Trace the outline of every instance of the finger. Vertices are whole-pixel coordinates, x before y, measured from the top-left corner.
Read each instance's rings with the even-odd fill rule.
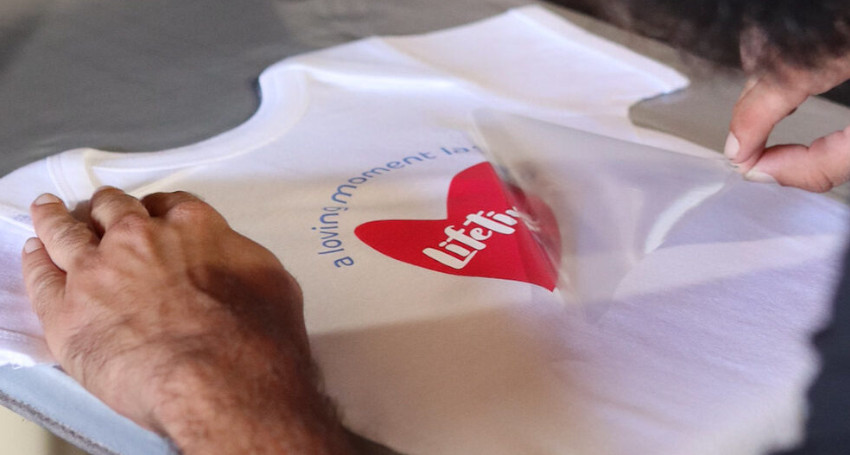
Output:
[[[34,310],[45,327],[45,331],[49,332],[54,323],[53,315],[57,305],[61,304],[64,298],[66,276],[64,272],[54,264],[40,240],[36,238],[31,238],[25,244],[22,256],[23,275],[27,293]]]
[[[185,203],[195,203],[202,202],[201,199],[188,192],[180,191],[167,193],[161,192],[148,195],[142,198],[142,203],[147,209],[151,216],[159,217],[163,217],[176,206]]]
[[[767,149],[755,165],[744,177],[750,180],[760,182],[774,181],[784,186],[791,186],[815,192],[826,192],[834,187],[850,180],[850,127],[817,140],[808,147],[801,145],[780,145]]]
[[[758,76],[752,76],[747,79],[739,96],[738,101],[745,97],[760,80]]]
[[[122,220],[135,216],[149,218],[148,211],[139,200],[119,189],[111,187],[102,187],[96,191],[91,200],[91,219],[99,234],[102,234],[113,227]]]
[[[86,224],[73,218],[61,200],[52,194],[43,194],[36,199],[30,209],[36,234],[43,242],[51,259],[61,270],[68,271],[76,261],[93,252],[98,242],[96,235]]]
[[[758,159],[759,155],[763,152],[769,136],[774,127],[807,99],[808,93],[804,90],[782,86],[777,82],[761,79],[750,88],[735,105],[730,126],[730,131],[724,151],[727,157],[734,163],[744,165],[745,170]]]
[[[147,209],[151,216],[164,218],[173,221],[183,220],[192,221],[197,221],[202,219],[206,222],[217,221],[224,221],[223,217],[214,209],[198,197],[188,192],[179,191],[168,193],[156,193],[146,196],[142,199],[142,203]]]

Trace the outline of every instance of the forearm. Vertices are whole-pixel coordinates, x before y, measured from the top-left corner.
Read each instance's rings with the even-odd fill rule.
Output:
[[[206,357],[187,364],[167,376],[168,380],[160,389],[158,403],[152,420],[160,433],[168,437],[186,454],[230,454],[234,453],[271,454],[343,454],[352,453],[347,437],[330,402],[319,389],[314,371],[308,360],[293,360],[277,365],[256,365],[254,360],[237,359],[228,368],[217,368],[212,366],[225,359],[213,359]]]

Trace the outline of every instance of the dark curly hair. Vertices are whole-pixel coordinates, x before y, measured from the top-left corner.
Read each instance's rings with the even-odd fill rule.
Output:
[[[553,2],[585,11],[646,35],[663,40],[701,57],[726,65],[740,65],[739,49],[741,41],[757,47],[754,51],[756,69],[768,70],[778,62],[808,68],[816,67],[826,59],[850,54],[850,0],[553,0]]]

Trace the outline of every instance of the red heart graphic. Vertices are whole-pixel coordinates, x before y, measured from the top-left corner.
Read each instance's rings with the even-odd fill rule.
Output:
[[[355,233],[359,239],[381,253],[409,264],[453,275],[504,279],[530,283],[552,291],[557,283],[557,267],[546,253],[547,249],[553,252],[555,258],[560,257],[560,241],[556,221],[550,209],[538,199],[526,196],[517,188],[504,186],[491,165],[485,161],[461,172],[454,177],[449,188],[447,204],[447,218],[440,220],[383,220],[364,223],[356,228]]]

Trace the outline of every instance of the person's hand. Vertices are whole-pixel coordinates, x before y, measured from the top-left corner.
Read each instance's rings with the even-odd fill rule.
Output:
[[[826,192],[850,179],[850,128],[830,134],[815,141],[809,146],[797,144],[778,145],[765,148],[769,135],[777,123],[790,114],[810,96],[823,93],[850,78],[850,56],[845,58],[831,60],[817,70],[808,70],[790,67],[786,65],[778,66],[776,71],[750,80],[734,108],[729,135],[725,148],[725,154],[749,180],[760,182],[775,182],[785,186],[792,186],[815,192]]]
[[[65,371],[108,405],[143,426],[170,437],[185,453],[348,453],[348,443],[330,405],[318,389],[304,325],[300,288],[270,251],[234,231],[213,208],[188,193],[153,194],[140,201],[115,188],[102,188],[94,195],[82,221],[76,220],[56,196],[39,196],[30,209],[38,238],[28,240],[23,251],[23,269],[28,295],[44,327],[48,347]]]

